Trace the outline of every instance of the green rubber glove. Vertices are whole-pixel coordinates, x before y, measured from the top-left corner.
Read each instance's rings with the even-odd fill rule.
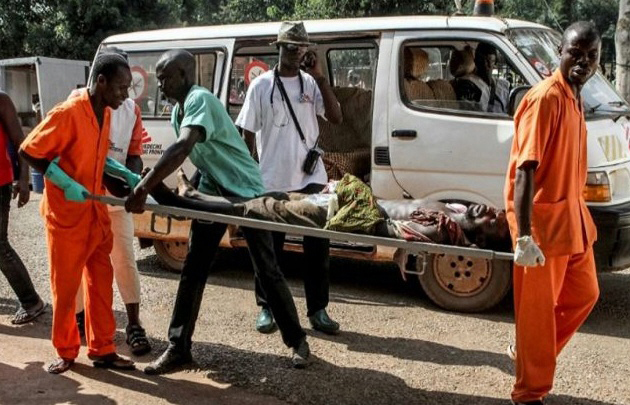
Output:
[[[106,159],[104,171],[108,174],[125,180],[130,188],[134,189],[137,184],[141,181],[141,176],[133,172],[119,162],[114,159],[107,157]]]
[[[64,191],[65,200],[76,202],[84,203],[89,192],[86,188],[67,175],[58,165],[59,158],[57,156],[49,165],[45,173],[45,177]]]

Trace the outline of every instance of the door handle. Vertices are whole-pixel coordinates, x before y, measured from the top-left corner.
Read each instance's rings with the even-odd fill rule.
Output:
[[[402,129],[404,130],[394,130],[392,133],[392,137],[395,138],[416,138],[418,133],[414,130],[408,130]]]

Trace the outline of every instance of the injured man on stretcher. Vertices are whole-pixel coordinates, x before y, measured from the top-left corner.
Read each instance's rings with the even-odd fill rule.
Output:
[[[511,251],[511,244],[509,230],[504,211],[480,204],[447,203],[425,199],[415,200],[380,200],[373,196],[370,187],[354,176],[347,174],[339,181],[330,182],[321,193],[309,195],[297,193],[272,192],[256,198],[226,197],[209,196],[196,190],[180,169],[178,173],[178,187],[175,193],[163,184],[150,194],[159,204],[209,212],[336,231],[360,233],[422,242],[489,249],[499,251]]]

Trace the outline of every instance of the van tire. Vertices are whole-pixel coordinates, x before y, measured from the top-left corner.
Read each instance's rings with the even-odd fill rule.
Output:
[[[504,260],[490,260],[469,257],[440,254],[427,256],[427,265],[422,274],[423,260],[417,260],[416,265],[420,283],[427,296],[437,305],[446,310],[471,313],[484,311],[496,305],[504,298],[511,288],[512,281],[511,262]]]
[[[187,241],[169,240],[154,240],[153,243],[157,257],[162,264],[170,271],[181,273],[183,266],[188,244]]]

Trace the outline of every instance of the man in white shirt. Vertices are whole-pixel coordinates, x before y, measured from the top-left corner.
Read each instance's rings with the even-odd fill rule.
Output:
[[[314,52],[306,52],[310,43],[303,23],[283,22],[275,44],[279,51],[279,65],[257,77],[250,85],[241,111],[235,124],[243,129],[247,145],[252,153],[257,152],[264,185],[267,191],[298,192],[310,194],[320,192],[328,181],[321,155],[308,151],[317,147],[319,136],[317,114],[334,123],[342,123],[342,113],[339,104],[318,63]],[[333,335],[339,331],[339,324],[328,317],[326,310],[329,300],[329,240],[305,237],[303,245],[305,254],[304,285],[309,319],[313,328]],[[263,333],[268,333],[274,330],[274,319],[267,305],[264,292],[256,279],[256,302],[262,309],[256,321],[256,329]],[[274,232],[274,245],[279,259],[283,249],[285,234]],[[314,167],[304,167],[309,153]],[[300,71],[301,63],[304,71]]]

